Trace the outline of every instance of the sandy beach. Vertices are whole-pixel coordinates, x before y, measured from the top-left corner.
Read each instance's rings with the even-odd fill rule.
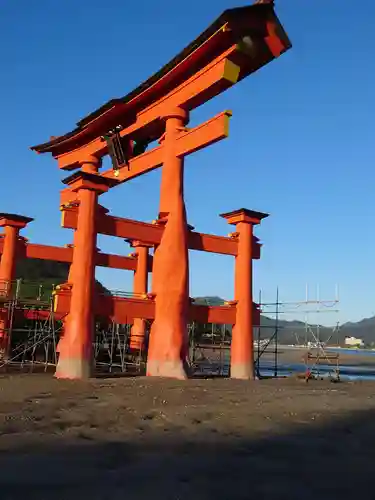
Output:
[[[336,384],[318,381],[304,382],[293,379],[267,380],[253,383],[228,380],[192,380],[184,382],[141,378],[106,379],[83,382],[56,381],[48,375],[20,375],[0,377],[0,490],[2,500],[27,498],[70,499],[148,499],[153,496],[164,500],[205,499],[225,500],[254,498],[277,499],[349,499],[355,495],[372,499],[370,485],[375,448],[374,420],[375,414],[375,384],[368,382],[344,383]]]

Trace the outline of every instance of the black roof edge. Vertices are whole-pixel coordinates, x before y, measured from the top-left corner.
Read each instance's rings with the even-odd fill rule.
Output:
[[[179,52],[176,56],[150,77],[129,93],[122,97],[112,99],[76,123],[80,129],[89,123],[98,116],[110,109],[116,104],[121,103],[125,103],[148,88],[170,71],[170,69],[178,64],[192,53],[195,49],[201,45],[220,28],[224,24],[231,21],[238,13],[246,11],[255,7],[263,9],[273,3],[273,1],[266,3],[256,3],[251,5],[229,9],[225,10],[211,25],[187,46]]]
[[[125,104],[136,96],[150,87],[157,81],[170,71],[171,67],[175,66],[192,53],[197,47],[201,45],[223,25],[229,22],[241,12],[256,8],[260,10],[268,9],[274,4],[274,0],[265,0],[261,3],[255,2],[254,4],[225,10],[211,25],[171,60],[158,71],[129,93],[122,97],[112,99],[108,101],[100,107],[85,117],[78,121],[75,129],[63,135],[55,137],[49,141],[29,148],[41,152],[45,151],[74,136],[95,119],[110,109],[116,104],[121,103]]]

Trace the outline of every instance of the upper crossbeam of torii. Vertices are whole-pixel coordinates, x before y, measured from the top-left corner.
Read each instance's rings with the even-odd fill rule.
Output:
[[[290,48],[291,44],[274,11],[273,2],[264,2],[248,6],[226,10],[223,14],[165,66],[135,89],[123,97],[111,100],[78,122],[76,129],[62,136],[52,138],[49,142],[31,147],[38,153],[51,153],[58,161],[59,168],[69,170],[78,168],[83,158],[92,155],[99,159],[110,152],[113,157],[114,170],[100,174],[111,177],[116,175],[118,180],[125,181],[161,165],[160,147],[142,154],[148,143],[160,138],[164,131],[161,118],[170,108],[179,107],[189,112],[259,69]],[[220,139],[227,134],[227,123],[225,114],[186,133],[179,138],[181,155],[185,155]],[[122,171],[125,162],[128,167]]]

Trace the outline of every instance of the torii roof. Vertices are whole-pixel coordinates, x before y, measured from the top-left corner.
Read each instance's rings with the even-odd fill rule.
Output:
[[[52,138],[47,142],[31,147],[31,149],[39,153],[51,152],[55,156],[72,150],[89,142],[95,138],[106,133],[109,129],[118,125],[119,117],[126,115],[133,116],[144,107],[151,104],[176,86],[206,65],[208,57],[214,58],[246,35],[259,35],[263,37],[268,36],[265,32],[266,21],[271,16],[276,23],[278,36],[282,39],[287,50],[292,46],[287,36],[274,12],[272,0],[264,0],[249,6],[230,9],[225,11],[202,33],[166,65],[128,94],[122,97],[112,99],[79,121],[76,128],[64,135]],[[254,71],[274,58],[270,51],[268,60],[259,62]],[[232,30],[231,40],[223,29],[226,24]],[[225,48],[224,43],[228,44],[229,40],[229,45]]]

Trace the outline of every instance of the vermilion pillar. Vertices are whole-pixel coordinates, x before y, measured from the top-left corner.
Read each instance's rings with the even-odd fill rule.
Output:
[[[159,206],[159,219],[165,218],[176,204],[177,199],[181,196],[184,205],[183,195],[184,196],[184,159],[177,157],[175,152],[176,146],[176,140],[181,133],[185,130],[185,126],[188,121],[188,113],[180,108],[176,108],[163,117],[166,123],[165,133],[160,141],[163,146],[163,155],[164,159],[162,168],[161,177],[160,197]]]
[[[64,283],[58,287],[61,290],[68,290],[71,292],[74,280],[74,266],[72,261],[69,268],[68,278],[66,283]],[[69,314],[62,319],[62,327],[59,333],[59,341],[55,350],[59,353],[63,344],[65,331],[68,323]],[[73,239],[73,243],[66,246],[72,249],[74,255],[74,250],[76,238],[76,231],[74,231]]]
[[[221,215],[231,224],[235,224],[238,240],[238,252],[235,258],[235,290],[236,312],[236,322],[232,330],[231,355],[231,378],[242,379],[254,379],[254,357],[253,334],[254,321],[253,296],[253,290],[252,261],[254,257],[254,250],[253,227],[261,222],[268,214],[253,211],[245,209],[239,210]]]
[[[59,378],[80,379],[88,378],[91,374],[92,360],[92,339],[94,327],[94,315],[93,310],[95,279],[95,258],[97,234],[96,229],[96,220],[98,200],[98,196],[106,191],[115,183],[96,174],[80,171],[63,181],[70,186],[72,190],[78,193],[79,203],[77,227],[74,244],[73,255],[72,289],[69,315],[65,327],[64,338],[59,347],[60,353],[55,376]]]
[[[74,281],[74,270],[75,268],[73,259],[69,268],[68,278],[66,283],[59,285],[59,290],[67,290],[71,292]],[[64,341],[64,336],[67,325],[69,318],[69,314],[62,319],[63,325],[59,332],[60,336],[56,351],[60,352],[62,346]],[[106,214],[109,210],[97,203],[97,212],[98,216]],[[73,249],[73,256],[74,254],[74,248],[76,244],[76,237],[77,231],[75,230],[73,234],[73,244],[70,244],[66,247]],[[90,169],[94,171],[95,170],[95,166],[92,161],[91,163],[86,163],[82,166],[88,170]]]
[[[189,269],[188,261],[187,223],[183,189],[184,161],[176,155],[176,140],[182,131],[187,120],[187,113],[180,108],[172,110],[163,117],[166,123],[165,135],[162,142],[164,159],[162,173],[159,217],[164,218],[165,227],[161,241],[155,251],[153,263],[153,283],[152,288],[155,295],[155,318],[151,328],[147,365],[147,375],[169,377],[182,379],[187,377],[185,363],[187,356],[187,328],[189,301],[188,278]]]
[[[69,272],[68,277],[67,284],[70,285],[74,282],[74,261],[73,259],[69,268]],[[99,204],[96,204],[96,212],[99,216],[107,214],[109,210],[103,206]],[[82,167],[82,172],[84,168],[89,169],[94,171],[95,167],[96,166],[92,163],[85,163]],[[78,231],[74,230],[73,237],[73,244],[66,245],[69,248],[75,249],[74,248],[76,244],[76,236],[77,232]],[[74,254],[74,249],[73,252]]]
[[[11,291],[11,283],[15,278],[18,240],[19,240],[19,231],[34,219],[14,214],[1,213],[0,216],[0,227],[4,227],[4,238],[3,251],[0,264],[0,296],[2,300],[7,299]],[[6,358],[8,354],[8,345],[9,341],[8,334],[8,315],[6,309],[0,309],[0,358]]]
[[[133,291],[136,296],[142,294],[147,294],[148,290],[148,275],[149,249],[150,245],[137,241],[132,241],[131,244],[136,250],[135,254],[137,257],[137,267],[134,272]],[[130,340],[130,348],[136,351],[140,351],[144,349],[145,336],[146,332],[146,320],[142,318],[135,318],[131,331]]]

